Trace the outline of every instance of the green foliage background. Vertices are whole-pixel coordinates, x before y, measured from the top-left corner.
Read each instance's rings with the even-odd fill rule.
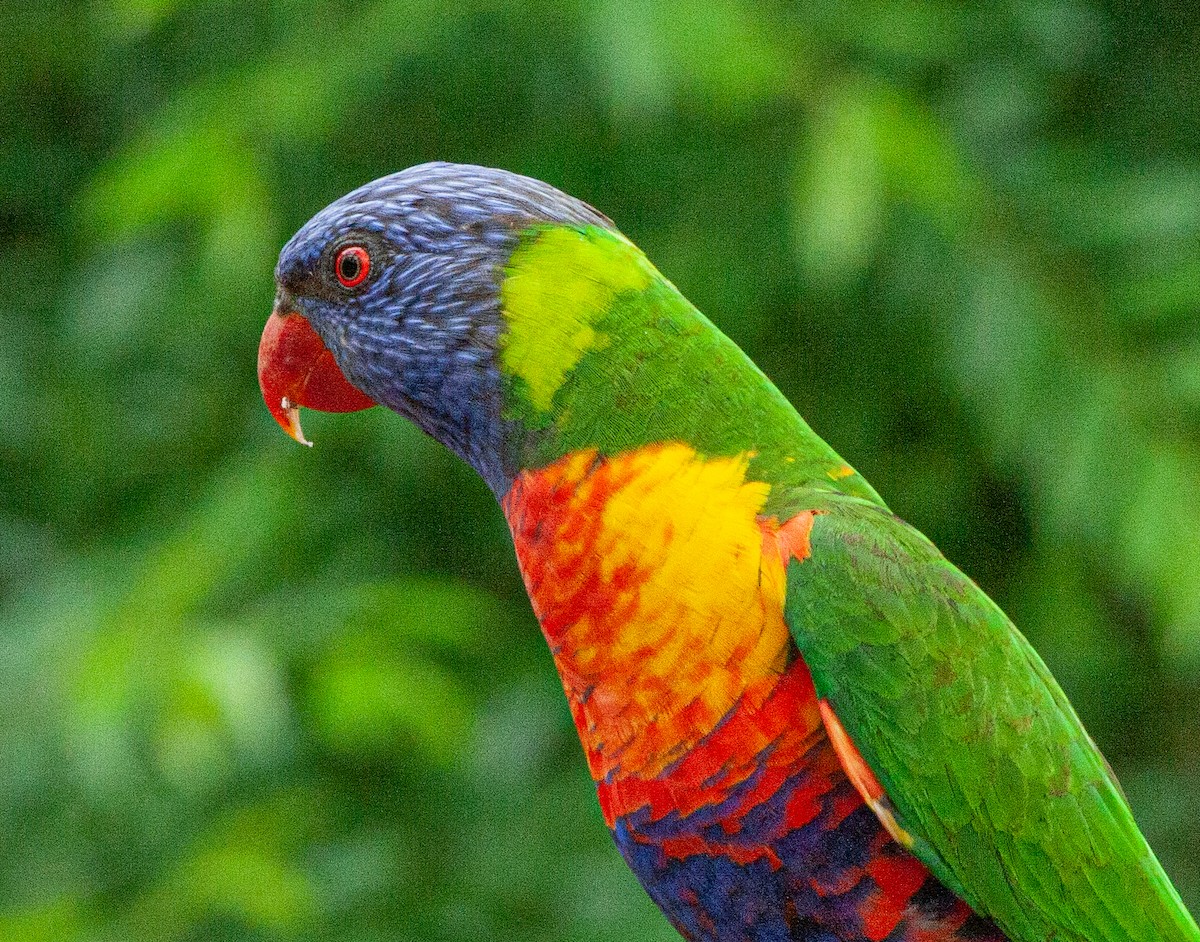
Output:
[[[814,424],[890,501],[1001,601],[1044,654],[1118,772],[1144,828],[1193,909],[1200,907],[1200,76],[1200,6],[1091,0],[869,2],[385,0],[357,5],[321,0],[98,0],[4,6],[0,18],[0,940],[665,940],[674,937],[623,867],[604,830],[552,667],[524,597],[501,516],[481,482],[394,415],[307,416],[312,452],[284,439],[259,402],[254,363],[278,247],[312,212],[359,183],[428,158],[483,162],[541,177],[601,207],[707,313],[752,353]]]

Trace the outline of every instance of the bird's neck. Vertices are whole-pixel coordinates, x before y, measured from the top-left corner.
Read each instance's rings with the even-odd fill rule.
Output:
[[[709,457],[749,456],[751,478],[777,484],[840,490],[879,500],[872,489],[807,424],[769,379],[620,234],[600,228],[547,227],[526,233],[506,267],[500,293],[505,329],[498,354],[503,378],[501,407],[502,452],[482,474],[501,498],[520,471],[544,467],[569,455],[590,450],[604,458],[658,443],[681,442]]]

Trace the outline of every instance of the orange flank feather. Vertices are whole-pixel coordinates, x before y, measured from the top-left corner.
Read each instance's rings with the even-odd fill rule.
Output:
[[[884,791],[876,776],[866,763],[846,732],[827,700],[821,699],[819,703],[820,713],[824,722],[832,744],[854,786],[868,803],[878,801],[884,797]]]
[[[899,825],[889,800],[882,786],[845,730],[829,702],[822,698],[819,702],[819,710],[831,743],[849,779],[891,836],[899,843],[907,848],[912,848],[914,842],[912,836]]]

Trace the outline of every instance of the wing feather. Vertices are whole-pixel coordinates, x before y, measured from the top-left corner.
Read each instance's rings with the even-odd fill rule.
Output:
[[[1017,942],[1200,942],[1200,932],[1138,829],[1116,780],[1041,659],[998,607],[915,530],[874,503],[835,495],[797,495],[796,508],[818,513],[808,537],[812,553],[789,563],[786,618],[818,688],[883,788],[900,827],[914,838],[914,853]]]

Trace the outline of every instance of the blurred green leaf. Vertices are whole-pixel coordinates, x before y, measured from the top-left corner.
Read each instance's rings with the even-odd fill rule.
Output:
[[[810,130],[811,141],[802,166],[797,204],[800,214],[797,237],[804,269],[818,281],[839,284],[852,274],[860,274],[871,261],[880,235],[886,197],[872,89],[860,82],[842,84],[823,104]]]

